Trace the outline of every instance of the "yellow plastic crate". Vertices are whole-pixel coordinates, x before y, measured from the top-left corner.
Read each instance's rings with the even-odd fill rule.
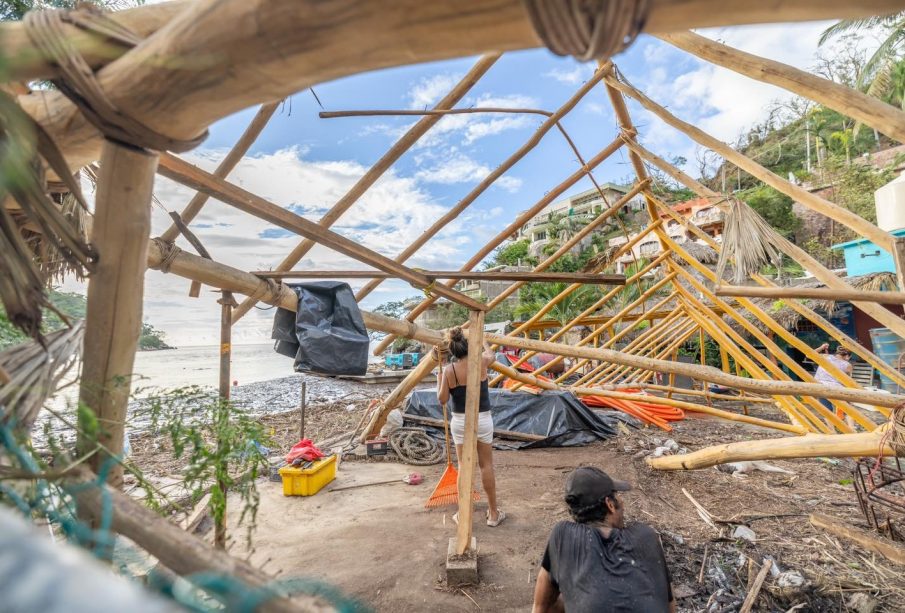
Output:
[[[291,466],[285,466],[279,469],[279,473],[282,478],[284,496],[310,496],[315,494],[325,486],[334,480],[336,475],[336,456],[332,455],[316,461],[314,465],[307,469],[295,468]]]

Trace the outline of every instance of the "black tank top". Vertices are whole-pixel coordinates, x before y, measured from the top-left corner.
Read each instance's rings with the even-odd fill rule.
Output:
[[[467,385],[459,385],[454,366],[451,370],[456,383],[456,387],[450,387],[449,391],[453,402],[452,413],[465,414],[466,395]],[[486,412],[491,410],[491,405],[489,395],[489,390],[488,379],[481,380],[480,393],[479,412]]]

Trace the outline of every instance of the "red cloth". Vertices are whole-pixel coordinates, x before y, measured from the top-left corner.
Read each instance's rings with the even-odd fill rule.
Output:
[[[290,464],[299,457],[306,461],[312,461],[326,456],[321,450],[316,447],[310,439],[303,439],[293,446],[285,458],[286,462]]]

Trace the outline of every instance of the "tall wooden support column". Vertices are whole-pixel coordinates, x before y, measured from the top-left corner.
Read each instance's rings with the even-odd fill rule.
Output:
[[[462,456],[459,460],[458,507],[458,525],[456,539],[456,551],[460,556],[470,547],[472,534],[473,504],[472,498],[477,460],[477,432],[482,366],[484,313],[480,311],[470,311],[469,322],[465,417],[465,436],[462,448]]]
[[[230,399],[231,379],[230,369],[231,361],[231,331],[232,311],[238,304],[235,300],[231,291],[223,290],[221,299],[217,301],[221,306],[220,349],[219,380],[219,399],[226,402]]]
[[[223,432],[228,423],[229,419],[231,348],[231,330],[232,314],[234,307],[238,306],[231,291],[223,290],[221,299],[217,301],[221,306],[220,347],[219,382],[218,401],[220,405],[216,415],[218,422],[217,432]],[[226,514],[224,510],[223,516],[215,517],[214,526],[214,547],[225,551],[226,546]],[[227,464],[223,463],[216,468],[217,489],[225,496],[228,489],[226,481]],[[221,450],[222,441],[218,439],[218,457],[223,457]]]
[[[89,281],[82,370],[78,403],[91,409],[96,417],[99,431],[92,433],[91,420],[83,417],[79,420],[79,451],[83,456],[102,446],[89,460],[92,471],[99,472],[111,456],[121,456],[123,451],[124,427],[135,354],[141,329],[144,273],[147,265],[151,199],[158,158],[157,154],[105,141],[102,151],[91,240],[99,255],[97,266]],[[117,488],[122,486],[122,466],[116,463],[107,474],[108,483]]]

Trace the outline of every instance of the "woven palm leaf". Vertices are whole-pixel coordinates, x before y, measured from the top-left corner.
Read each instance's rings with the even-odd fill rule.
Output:
[[[753,274],[759,273],[764,266],[770,264],[781,270],[782,259],[787,241],[776,232],[761,216],[745,203],[733,198],[729,200],[730,210],[725,220],[722,246],[716,270],[717,279],[723,279],[726,266],[732,261],[734,265],[732,282],[737,285],[742,285]]]
[[[69,270],[81,275],[91,268],[96,255],[84,237],[87,208],[78,185],[72,176],[63,156],[46,132],[5,93],[0,92],[0,210],[0,297],[11,322],[34,338],[40,338],[42,307],[47,304],[44,290],[48,281],[47,272],[53,277]],[[67,211],[46,193],[42,159],[59,177],[75,200],[69,202]],[[5,208],[7,196],[14,198],[19,208],[15,217]],[[42,259],[48,267],[42,270]],[[22,229],[27,223],[29,230]]]

